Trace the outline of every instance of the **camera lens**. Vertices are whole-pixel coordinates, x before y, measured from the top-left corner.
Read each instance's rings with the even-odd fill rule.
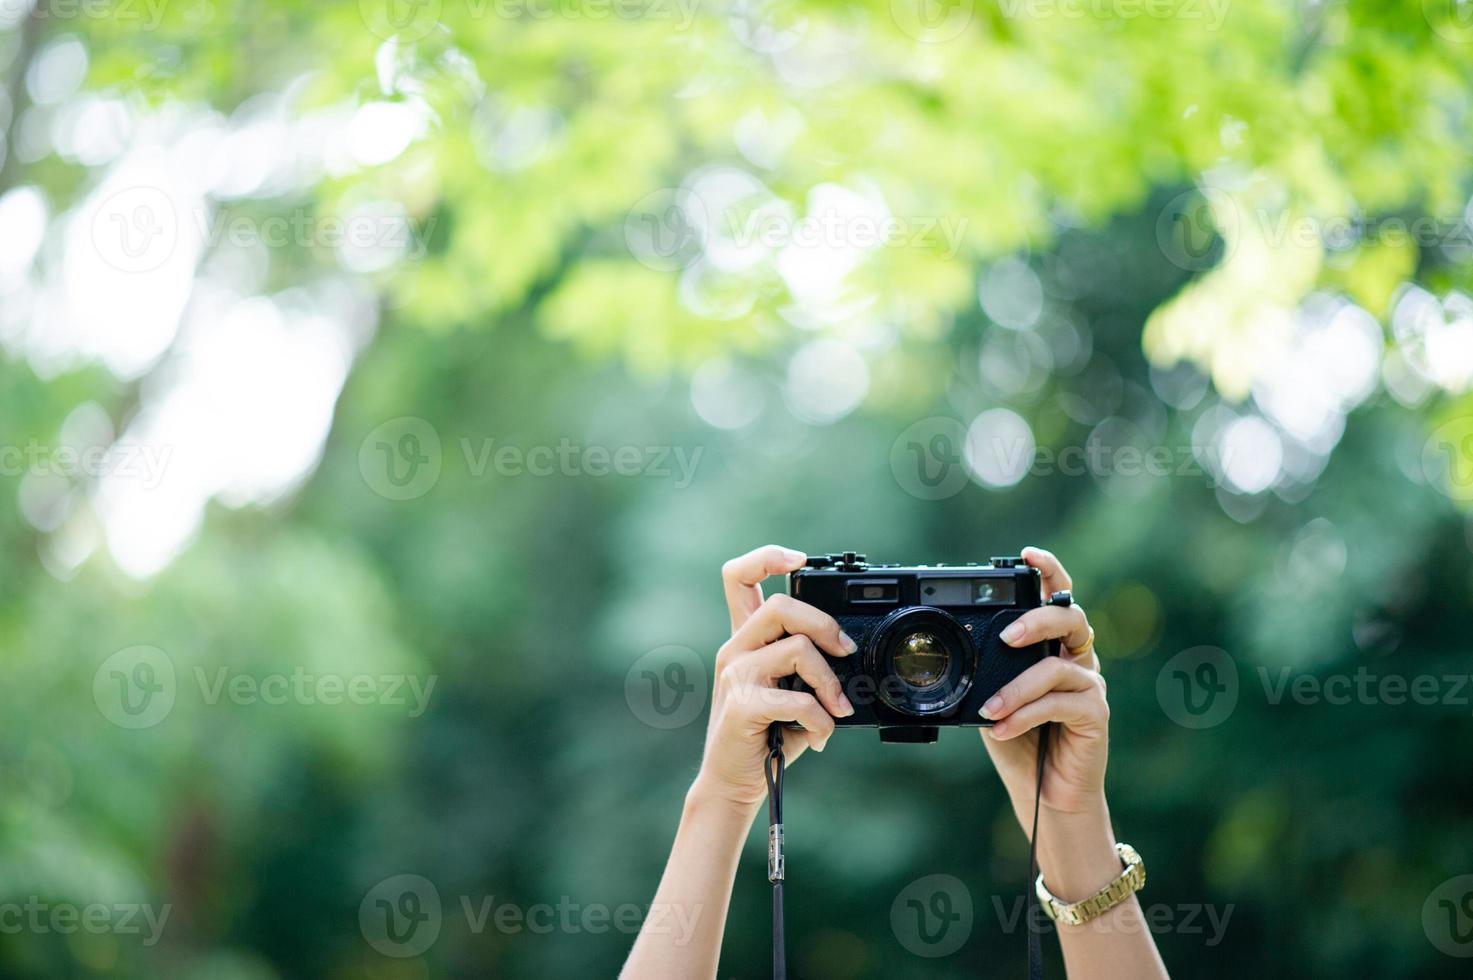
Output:
[[[871,636],[865,655],[865,671],[877,681],[876,695],[890,709],[913,717],[933,717],[951,710],[966,696],[976,670],[977,653],[969,635],[958,621],[944,610],[931,606],[911,606],[897,610],[884,619]]]
[[[951,656],[944,643],[930,632],[916,631],[906,636],[900,641],[892,662],[895,675],[903,682],[915,688],[929,688],[941,682],[948,676]]]

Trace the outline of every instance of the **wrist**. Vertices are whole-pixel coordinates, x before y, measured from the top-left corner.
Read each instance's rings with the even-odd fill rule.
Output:
[[[685,799],[682,820],[710,820],[718,822],[739,824],[742,834],[750,827],[762,803],[760,798],[751,800],[700,773],[688,790]]]
[[[1121,873],[1121,861],[1115,849],[1116,842],[1106,801],[1102,797],[1083,809],[1065,812],[1042,807],[1039,815],[1038,848],[1040,870],[1050,891],[1063,902],[1080,901],[1093,895],[1113,881]]]

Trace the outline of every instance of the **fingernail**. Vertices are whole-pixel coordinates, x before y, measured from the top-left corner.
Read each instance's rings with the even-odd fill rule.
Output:
[[[983,717],[991,719],[995,717],[998,712],[1000,712],[1003,706],[1003,701],[1000,696],[993,696],[984,705],[980,712]]]
[[[1015,621],[1004,629],[999,637],[1006,643],[1013,645],[1025,634],[1026,628],[1021,621]]]
[[[821,753],[825,750],[828,740],[826,739],[820,742],[815,742],[813,746],[816,751]]]
[[[796,565],[805,562],[807,557],[804,553],[791,549],[782,549],[783,556],[786,562],[791,565]]]
[[[857,650],[857,643],[846,633],[841,630],[840,635],[840,644],[845,653],[852,654]]]
[[[997,722],[990,730],[994,738],[1004,738],[1008,734],[1006,722]]]
[[[847,717],[854,714],[854,709],[847,696],[841,693],[838,700],[841,711],[841,717]]]

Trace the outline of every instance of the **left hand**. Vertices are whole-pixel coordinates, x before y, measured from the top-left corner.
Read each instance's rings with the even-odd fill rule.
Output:
[[[1032,824],[1039,725],[1058,721],[1051,739],[1042,786],[1042,810],[1071,815],[1099,812],[1104,803],[1104,777],[1107,764],[1109,705],[1087,618],[1080,605],[1066,607],[1046,606],[1027,612],[1001,634],[1004,641],[1017,648],[1049,639],[1062,639],[1061,655],[1047,657],[1004,686],[983,710],[983,716],[995,721],[994,727],[980,729],[983,741],[1011,797],[1016,815],[1026,830]],[[1039,548],[1025,548],[1021,555],[1026,562],[1041,571],[1044,596],[1073,587],[1070,577],[1054,555]],[[1070,648],[1086,648],[1072,655],[1066,651]]]

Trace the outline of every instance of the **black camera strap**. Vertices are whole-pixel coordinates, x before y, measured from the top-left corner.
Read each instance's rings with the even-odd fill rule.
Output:
[[[783,904],[783,888],[785,872],[783,829],[783,788],[785,768],[782,727],[781,723],[772,723],[769,728],[768,739],[769,751],[764,767],[768,789],[769,809],[768,877],[773,887],[772,905],[773,913],[773,941],[772,948],[774,980],[786,980],[786,965]]]
[[[764,764],[769,803],[768,877],[773,887],[773,935],[772,948],[774,980],[786,980],[786,967],[783,892],[785,871],[783,809],[783,789],[785,769],[782,724],[774,723],[769,726],[768,741],[769,751]],[[1028,980],[1044,980],[1041,943],[1034,883],[1038,875],[1037,844],[1042,785],[1052,723],[1046,723],[1039,728],[1037,748],[1037,773],[1029,859],[1029,876],[1025,887],[1028,937]]]
[[[1047,721],[1038,729],[1035,801],[1030,838],[1029,875],[1025,886],[1028,939],[1028,980],[1043,980],[1043,971],[1037,894],[1034,885],[1039,873],[1037,856],[1039,817],[1043,779],[1052,723]]]

